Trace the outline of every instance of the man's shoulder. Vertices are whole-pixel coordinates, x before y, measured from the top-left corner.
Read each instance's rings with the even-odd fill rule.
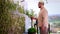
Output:
[[[47,9],[46,9],[44,6],[43,11],[48,13]]]

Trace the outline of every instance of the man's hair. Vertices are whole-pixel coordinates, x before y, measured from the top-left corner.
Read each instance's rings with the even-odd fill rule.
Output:
[[[43,5],[44,5],[44,2],[38,2]]]

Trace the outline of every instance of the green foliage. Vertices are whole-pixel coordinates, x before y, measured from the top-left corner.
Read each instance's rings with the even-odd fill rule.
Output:
[[[29,12],[30,11],[26,10],[26,15],[30,16]]]
[[[31,8],[31,16],[34,16],[34,12]]]
[[[29,31],[27,32],[32,33],[36,33],[36,29],[35,28],[31,28],[27,30]]]
[[[24,14],[24,8],[22,7],[18,7],[18,11],[23,14]]]
[[[11,2],[9,1],[11,0],[0,0],[0,34],[9,34],[7,33],[11,30],[13,23],[14,25],[14,21],[12,20],[10,11],[13,10],[17,9],[16,8],[16,4],[15,4]],[[12,32],[11,31],[11,33],[12,33]]]
[[[31,11],[27,10],[26,11],[26,15],[30,16],[28,17],[33,17],[34,15],[34,11],[32,9]],[[31,13],[30,14],[30,12],[31,12]]]
[[[13,34],[11,33],[19,34],[23,34],[25,27],[25,23],[24,22],[25,18],[21,16],[19,18],[19,16],[14,14],[12,18],[11,17],[12,21],[12,27],[10,27],[10,29],[9,33],[10,33]],[[11,30],[12,28],[12,32]]]
[[[0,34],[22,34],[24,31],[24,25],[25,27],[24,22],[24,17],[19,17],[17,14],[16,16],[11,14],[11,10],[12,11],[16,10],[16,4],[14,4],[14,2],[9,1],[11,0],[0,0]]]

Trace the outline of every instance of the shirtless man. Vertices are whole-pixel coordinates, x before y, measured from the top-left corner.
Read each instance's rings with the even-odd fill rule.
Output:
[[[40,34],[48,34],[48,13],[44,6],[44,2],[40,2],[39,1],[38,6],[40,9],[40,10],[38,18],[38,26],[40,29]]]

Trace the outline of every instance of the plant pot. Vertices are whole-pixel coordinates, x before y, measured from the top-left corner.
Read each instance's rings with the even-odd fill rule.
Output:
[[[34,28],[29,28],[28,30],[28,34],[36,34],[36,29]]]
[[[35,34],[37,33],[32,33],[28,32],[28,34]]]

